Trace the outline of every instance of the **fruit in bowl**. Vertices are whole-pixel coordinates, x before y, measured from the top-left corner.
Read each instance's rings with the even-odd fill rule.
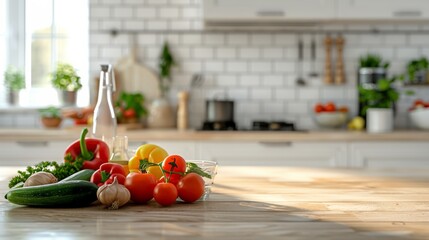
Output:
[[[410,118],[412,122],[417,128],[422,129],[428,129],[429,131],[429,102],[424,102],[424,101],[419,99],[419,100],[414,101],[413,105],[412,106],[409,110],[410,110]]]
[[[320,103],[316,104],[314,108],[314,119],[315,121],[320,127],[325,128],[338,128],[342,126],[347,122],[348,116],[348,107],[344,106],[338,106],[334,103],[333,102],[329,102],[325,104]]]

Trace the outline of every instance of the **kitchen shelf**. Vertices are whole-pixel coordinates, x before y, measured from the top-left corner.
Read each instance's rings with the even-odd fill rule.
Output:
[[[402,34],[425,35],[429,35],[429,29],[413,29],[409,30],[405,29],[384,29],[380,28],[356,29],[325,29],[318,27],[309,27],[305,26],[296,28],[297,27],[290,27],[286,26],[285,28],[266,28],[262,29],[256,28],[242,28],[220,29],[212,29],[190,30],[151,30],[147,29],[137,30],[112,29],[108,30],[103,30],[95,31],[96,33],[109,34],[113,36],[121,34],[133,35],[134,34],[199,34],[210,33],[214,34],[237,33],[279,33],[302,34],[330,34],[334,35],[339,34],[393,34]]]

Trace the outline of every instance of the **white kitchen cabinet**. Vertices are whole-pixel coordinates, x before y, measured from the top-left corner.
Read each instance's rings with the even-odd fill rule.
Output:
[[[429,19],[429,0],[338,0],[338,18],[345,20],[405,20],[425,20]]]
[[[195,159],[195,142],[193,141],[172,141],[156,140],[158,141],[138,142],[130,142],[129,145],[129,151],[131,155],[137,148],[143,144],[148,143],[157,145],[161,147],[166,150],[169,154],[178,154],[185,158],[186,159]]]
[[[313,21],[317,19],[334,19],[336,14],[335,8],[336,0],[204,0],[204,18],[206,22],[227,21],[240,21],[244,20],[249,21],[273,21],[280,20],[309,20]]]
[[[371,169],[407,169],[405,168],[414,169],[429,169],[429,142],[413,142],[360,142],[350,143],[348,151],[349,153],[349,167]]]
[[[314,167],[343,167],[347,165],[346,161],[347,155],[347,146],[345,143],[331,142],[327,143],[303,142],[199,142],[197,145],[197,154],[201,160],[215,160],[221,165],[236,165],[241,166],[245,165],[258,166],[262,165],[275,166],[291,166]]]
[[[56,161],[60,163],[64,161],[63,159],[66,148],[70,145],[71,141],[16,141],[12,142],[0,142],[0,165],[5,166],[24,166],[33,165],[42,161]]]

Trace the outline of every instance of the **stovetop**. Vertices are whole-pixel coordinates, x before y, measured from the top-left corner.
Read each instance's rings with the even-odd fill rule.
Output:
[[[202,128],[197,130],[204,131],[299,131],[295,127],[294,123],[283,121],[253,121],[251,128],[239,128],[234,121],[216,122],[207,122],[207,121],[203,123]]]

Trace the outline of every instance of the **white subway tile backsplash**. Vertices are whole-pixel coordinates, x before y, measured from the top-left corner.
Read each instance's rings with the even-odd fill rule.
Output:
[[[222,61],[210,60],[211,61],[206,61],[204,64],[204,71],[208,72],[219,73],[224,71],[224,65]]]
[[[269,114],[276,114],[283,113],[284,111],[284,104],[283,102],[275,101],[266,101],[262,103],[262,113]]]
[[[299,89],[298,90],[298,99],[301,100],[312,100],[319,99],[320,97],[320,93],[318,88],[301,88]]]
[[[250,89],[250,95],[251,99],[256,100],[271,100],[272,98],[272,91],[270,88],[260,87],[256,87],[258,88],[254,88]]]
[[[159,11],[159,15],[161,18],[170,19],[177,19],[179,16],[179,8],[173,8],[167,7],[169,8],[161,8]]]
[[[191,21],[184,20],[182,21],[172,21],[170,22],[170,26],[172,30],[190,30],[192,28],[191,25]]]
[[[181,10],[182,17],[186,19],[195,19],[199,17],[200,15],[200,9],[195,7],[186,7]]]
[[[111,16],[110,13],[110,9],[111,8],[107,7],[95,6],[97,7],[92,7],[90,12],[91,18],[97,19],[100,18],[109,18]]]
[[[227,61],[226,64],[226,71],[236,73],[244,72],[248,71],[247,62],[241,61]]]
[[[239,84],[242,86],[247,86],[252,87],[259,86],[260,84],[260,77],[258,75],[250,74],[248,75],[241,75],[239,78]]]
[[[346,42],[344,54],[347,85],[329,86],[323,84],[325,52],[324,45],[325,34],[269,32],[191,32],[187,30],[204,30],[204,23],[202,16],[202,0],[102,0],[90,2],[90,48],[90,73],[97,73],[100,61],[115,62],[129,51],[129,34],[120,34],[113,38],[108,34],[102,34],[98,31],[117,29],[162,31],[162,33],[142,33],[138,35],[138,58],[147,66],[157,69],[159,56],[162,44],[166,39],[169,43],[172,53],[178,63],[173,69],[174,81],[170,97],[176,101],[175,93],[180,89],[187,88],[194,73],[202,73],[205,80],[203,86],[194,86],[191,92],[190,113],[190,122],[192,127],[200,127],[204,117],[204,99],[219,95],[227,95],[236,101],[236,120],[238,125],[249,126],[252,120],[290,119],[302,128],[317,128],[311,117],[313,104],[320,101],[332,101],[350,106],[351,116],[357,112],[356,70],[358,66],[359,57],[372,53],[378,54],[391,63],[389,75],[404,73],[408,60],[422,56],[429,57],[429,37],[424,34],[371,34],[347,33],[343,34]],[[374,27],[391,30],[400,29],[424,29],[414,24],[406,26],[356,24],[352,25],[338,24],[319,27],[336,32],[340,32],[345,29],[369,31]],[[406,109],[416,97],[427,98],[429,89],[418,89],[413,97],[402,97],[399,106],[399,124],[406,124]],[[297,42],[299,36],[304,40],[304,58],[302,75],[308,83],[305,87],[297,86],[296,81],[301,74],[299,70]],[[314,36],[317,45],[315,69],[319,74],[319,78],[309,78],[308,73],[313,70],[310,55],[310,42]],[[332,62],[334,68],[337,57],[335,49],[332,50]],[[167,30],[179,30],[171,33]]]
[[[146,22],[147,29],[152,30],[164,30],[168,29],[168,23],[167,21],[159,20],[150,20]]]
[[[213,48],[203,47],[194,47],[196,48],[192,48],[192,56],[196,59],[212,59],[214,54]]]
[[[156,17],[157,16],[157,12],[156,8],[152,7],[138,7],[136,10],[136,18],[141,19],[152,19]]]
[[[420,56],[420,53],[419,48],[415,47],[399,47],[397,48],[396,49],[396,58],[399,59],[405,59],[407,60],[415,58]]]
[[[237,54],[237,52],[235,48],[229,47],[221,47],[216,49],[216,58],[221,59],[232,59],[236,58]]]
[[[229,98],[233,99],[234,100],[245,100],[249,98],[249,93],[247,89],[241,88],[228,88],[227,93]]]
[[[274,64],[274,71],[278,73],[288,73],[295,72],[296,67],[296,63],[292,61],[276,61]]]
[[[182,37],[182,44],[187,45],[191,45],[195,46],[196,45],[200,45],[202,42],[202,37],[201,35],[193,34],[183,34]]]
[[[341,100],[345,98],[346,90],[345,88],[341,87],[331,86],[333,87],[329,87],[321,89],[321,99],[328,101],[337,100]]]
[[[272,44],[273,40],[273,36],[268,34],[252,34],[251,37],[251,43],[252,45],[263,46],[270,46]]]
[[[203,38],[203,41],[204,45],[213,46],[223,46],[225,42],[225,36],[221,34],[205,34]]]
[[[284,80],[282,75],[266,75],[262,76],[262,85],[265,86],[279,87],[283,86]]]
[[[246,34],[229,34],[225,37],[227,37],[227,43],[231,45],[235,45],[242,46],[247,45],[249,41],[249,36]]]
[[[256,73],[270,73],[272,70],[272,64],[270,62],[262,61],[255,61],[250,63],[250,68],[251,72]]]
[[[265,59],[276,59],[276,60],[284,58],[283,57],[283,48],[264,48],[262,52],[262,57]]]
[[[287,108],[286,109],[288,114],[305,115],[309,114],[308,104],[305,102],[288,102],[286,105]]]
[[[276,88],[274,91],[274,98],[280,100],[294,100],[296,97],[296,90],[291,88]]]
[[[245,47],[247,48],[240,48],[239,51],[239,55],[241,59],[259,59],[261,57],[260,54],[260,49],[256,48],[249,48]]]
[[[217,85],[220,86],[226,87],[237,86],[237,81],[238,83],[237,77],[233,75],[219,75],[217,78]]]

